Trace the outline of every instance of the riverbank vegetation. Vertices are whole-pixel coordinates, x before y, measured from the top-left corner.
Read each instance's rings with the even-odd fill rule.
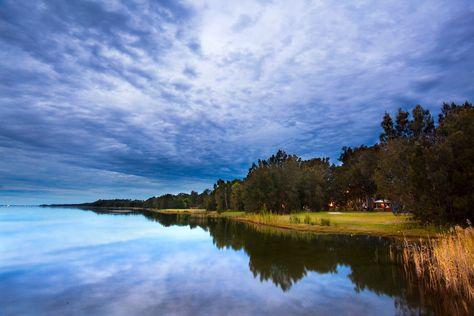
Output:
[[[362,234],[382,236],[402,237],[413,238],[433,236],[442,229],[434,226],[422,225],[413,219],[412,215],[402,215],[396,216],[391,213],[385,212],[346,212],[342,213],[326,212],[306,212],[302,213],[294,213],[286,215],[277,215],[269,213],[244,214],[238,218],[240,219],[254,223],[295,230],[329,233]]]
[[[420,282],[426,290],[441,298],[444,298],[445,304],[452,302],[457,302],[457,308],[463,308],[457,312],[461,314],[467,313],[474,308],[474,229],[470,226],[464,229],[457,226],[450,231],[439,235],[437,239],[431,239],[417,243],[411,243],[406,240],[403,252],[403,261],[406,272],[412,276],[412,278]]]
[[[95,207],[106,206],[139,207],[165,209],[201,208],[220,212],[232,210],[253,213],[266,213],[289,214],[294,212],[345,211],[373,211],[375,199],[389,200],[394,213],[410,212],[418,222],[440,225],[466,224],[468,220],[474,221],[474,180],[474,109],[471,103],[460,104],[443,104],[437,122],[429,111],[418,105],[409,112],[400,108],[393,118],[388,112],[384,115],[381,125],[383,131],[379,142],[373,146],[343,147],[338,164],[333,164],[325,157],[303,159],[280,150],[266,160],[259,160],[251,166],[245,178],[228,181],[218,180],[212,190],[208,189],[200,193],[196,192],[164,195],[150,198],[144,201],[130,200],[100,200],[86,205]],[[293,217],[293,221],[298,221],[298,217]]]

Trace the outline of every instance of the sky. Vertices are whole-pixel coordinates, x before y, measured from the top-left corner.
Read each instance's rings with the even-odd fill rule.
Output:
[[[370,145],[377,142],[382,114],[421,104],[436,114],[443,101],[474,101],[474,4],[473,0],[319,1],[203,1],[148,1],[144,0],[124,1],[38,1],[0,0],[0,204],[70,203],[92,201],[99,198],[145,198],[165,193],[199,191],[212,186],[216,179],[243,178],[253,161],[266,158],[280,148],[304,158],[327,157],[336,162],[342,146]]]

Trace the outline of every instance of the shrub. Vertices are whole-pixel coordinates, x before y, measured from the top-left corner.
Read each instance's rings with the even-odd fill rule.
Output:
[[[300,218],[296,215],[290,215],[290,223],[295,224],[299,224],[301,223]]]
[[[329,219],[325,219],[321,218],[320,221],[321,226],[330,226],[330,221]]]

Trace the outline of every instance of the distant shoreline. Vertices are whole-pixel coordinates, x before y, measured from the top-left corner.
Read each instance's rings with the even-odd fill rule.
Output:
[[[134,213],[138,213],[144,211],[148,211],[149,209],[141,207],[106,207],[92,206],[85,204],[43,204],[38,207],[47,208],[76,208],[86,210],[93,210],[97,212],[104,213],[127,214]]]

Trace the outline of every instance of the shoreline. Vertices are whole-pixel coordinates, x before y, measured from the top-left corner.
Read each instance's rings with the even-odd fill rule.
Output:
[[[402,214],[398,216],[388,212],[303,212],[291,214],[251,213],[240,211],[230,211],[220,212],[201,209],[161,209],[137,207],[95,207],[80,205],[45,205],[41,207],[71,207],[91,210],[102,213],[123,214],[146,212],[152,212],[164,214],[184,214],[197,217],[203,217],[224,218],[244,223],[286,231],[293,231],[305,233],[322,234],[359,235],[413,240],[418,239],[435,239],[447,229],[430,225],[423,225],[413,220],[411,215]]]
[[[215,211],[211,211],[188,209],[179,210],[177,209],[146,209],[149,211],[165,214],[184,214],[199,217],[205,217],[224,218],[235,221],[289,231],[295,231],[307,233],[322,234],[365,235],[377,237],[383,237],[399,239],[419,239],[436,238],[438,234],[442,232],[442,229],[432,226],[425,226],[411,220],[411,217],[407,215],[400,215],[396,216],[391,213],[373,212],[343,212],[336,214],[331,214],[327,212],[301,213],[297,213],[292,215],[268,214],[267,215],[230,211],[219,213]],[[379,222],[374,221],[371,217],[392,217],[393,223]],[[290,223],[291,217],[296,218],[303,218],[300,223]],[[315,220],[322,220],[326,220],[325,225],[313,222]],[[311,220],[309,224],[302,223],[305,217]],[[357,219],[353,222],[346,220],[352,216]],[[346,221],[340,221],[339,218],[343,218]]]

